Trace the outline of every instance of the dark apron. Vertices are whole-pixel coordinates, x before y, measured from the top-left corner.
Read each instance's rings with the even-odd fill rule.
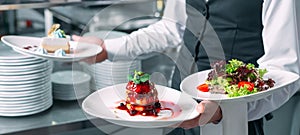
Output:
[[[216,60],[229,60],[235,58],[243,61],[247,63],[252,63],[257,66],[257,61],[264,53],[262,38],[262,8],[263,0],[251,0],[247,1],[241,0],[210,0],[206,2],[203,0],[186,0],[187,17],[186,29],[184,35],[184,42],[194,59],[195,64],[199,72],[200,71],[210,69],[210,63]],[[259,120],[248,122],[249,135],[263,135],[263,119],[258,119]],[[179,90],[180,81],[185,77],[180,76],[180,72],[176,66],[172,81],[172,87]],[[186,131],[182,129],[177,129],[170,133],[171,135],[182,134],[199,134],[199,128]],[[214,33],[217,35],[217,39],[213,37]],[[209,30],[209,27],[212,27],[214,31]]]

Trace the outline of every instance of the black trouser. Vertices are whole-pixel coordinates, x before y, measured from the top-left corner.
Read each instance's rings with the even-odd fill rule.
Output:
[[[263,118],[260,119],[248,122],[248,135],[264,135],[263,124]],[[200,135],[200,133],[201,127],[199,130],[199,127],[197,127],[192,129],[186,130],[181,128],[177,128],[169,133],[167,134],[170,135]]]

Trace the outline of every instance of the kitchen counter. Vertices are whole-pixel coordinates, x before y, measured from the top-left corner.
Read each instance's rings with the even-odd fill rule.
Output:
[[[75,101],[61,101],[55,100],[54,103],[51,108],[47,109],[47,110],[37,114],[29,115],[31,116],[13,117],[0,117],[0,134],[6,134],[10,133],[23,132],[27,131],[32,130],[49,127],[59,126],[71,124],[88,120],[88,118],[80,107],[79,102]]]

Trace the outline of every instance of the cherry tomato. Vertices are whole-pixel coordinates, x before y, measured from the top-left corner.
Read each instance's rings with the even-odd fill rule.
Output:
[[[254,89],[254,84],[250,82],[244,81],[242,81],[238,83],[238,87],[240,88],[241,87],[245,87],[245,85],[250,92]]]
[[[205,84],[202,84],[198,86],[197,85],[197,89],[203,92],[208,92],[209,90],[208,84],[204,83]]]

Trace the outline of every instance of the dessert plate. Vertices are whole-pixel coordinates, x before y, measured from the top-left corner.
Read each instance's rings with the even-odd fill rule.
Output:
[[[264,78],[272,78],[275,82],[275,86],[267,90],[243,96],[235,97],[229,97],[225,94],[214,94],[207,92],[203,92],[199,91],[196,87],[199,85],[204,83],[207,78],[208,74],[211,70],[207,70],[196,73],[195,73],[185,78],[182,82],[180,86],[180,89],[185,93],[186,93],[194,98],[203,100],[207,100],[222,101],[222,102],[227,101],[245,101],[249,102],[257,100],[265,97],[280,89],[281,88],[286,86],[298,80],[300,76],[296,74],[291,72],[280,70],[268,70],[268,73],[265,74]]]
[[[16,51],[23,54],[52,60],[57,61],[78,61],[82,59],[97,55],[99,53],[103,50],[102,49],[99,45],[87,43],[71,41],[69,41],[71,52],[70,54],[66,54],[66,56],[55,56],[54,53],[42,54],[38,53],[33,50],[24,49],[24,47],[30,46],[35,47],[33,46],[39,47],[42,40],[42,38],[35,37],[19,36],[3,36],[1,39],[5,44],[11,47]]]
[[[198,116],[200,114],[196,110],[197,102],[189,96],[174,89],[159,85],[155,85],[158,92],[158,97],[162,104],[169,104],[173,111],[173,115],[165,114],[160,114],[156,117],[152,116],[141,116],[139,115],[135,116],[131,116],[125,111],[120,110],[116,109],[120,102],[125,100],[126,96],[125,89],[127,83],[123,83],[121,84],[115,85],[103,88],[93,93],[86,98],[85,99],[82,104],[82,109],[88,114],[100,118],[104,119],[109,122],[119,125],[128,127],[139,128],[151,128],[168,127],[184,121],[192,119]],[[168,113],[167,111],[162,113]]]

